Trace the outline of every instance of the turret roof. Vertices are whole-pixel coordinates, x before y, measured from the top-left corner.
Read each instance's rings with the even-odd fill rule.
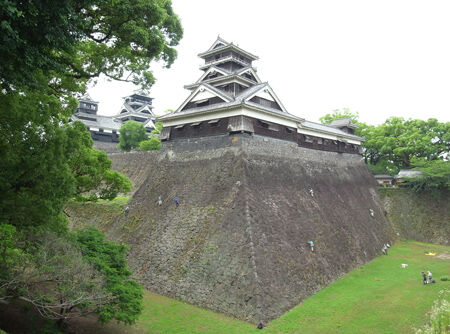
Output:
[[[218,36],[217,40],[213,43],[211,47],[206,51],[198,54],[199,58],[205,58],[216,53],[231,49],[243,55],[244,55],[252,60],[256,60],[260,58],[259,57],[248,52],[242,49],[238,46],[232,43],[230,43],[226,41],[219,36]]]

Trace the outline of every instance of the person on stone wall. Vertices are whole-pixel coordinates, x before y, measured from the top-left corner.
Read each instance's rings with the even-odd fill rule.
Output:
[[[163,205],[162,204],[162,196],[161,195],[159,196],[158,197],[157,201],[159,206]]]
[[[314,242],[313,241],[309,241],[306,243],[310,245],[311,252],[315,251],[314,250]]]
[[[128,206],[124,209],[125,215],[128,215],[129,211],[129,207]]]
[[[178,207],[179,206],[179,202],[178,197],[175,197],[174,200],[175,205]]]
[[[311,189],[310,187],[309,192],[312,198],[313,196],[314,198],[314,192],[312,188]]]

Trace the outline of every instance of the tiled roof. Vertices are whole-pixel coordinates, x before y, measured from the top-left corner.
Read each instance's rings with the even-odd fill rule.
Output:
[[[345,132],[337,128],[330,126],[318,123],[316,123],[308,121],[304,121],[301,123],[302,127],[303,127],[324,132],[332,133],[336,135],[345,136],[343,137],[353,138],[357,140],[364,140],[364,138],[354,135]]]
[[[122,122],[121,122],[110,116],[93,115],[82,113],[78,113],[78,114],[71,116],[74,121],[78,120],[84,123],[86,126],[91,127],[107,129],[116,130],[120,129]],[[82,119],[81,119],[77,116],[83,116],[93,118],[97,119],[95,120],[97,121],[93,121]]]
[[[375,175],[373,176],[377,179],[393,179],[393,177],[389,175],[385,174],[377,174],[379,175]]]
[[[395,177],[396,179],[401,178],[406,178],[404,177],[410,178],[419,177],[423,175],[424,174],[420,171],[410,170],[400,170],[398,174]]]
[[[336,119],[332,121],[329,125],[335,127],[341,127],[346,126],[351,128],[355,128],[359,127],[350,119],[352,118],[343,118],[339,119]]]

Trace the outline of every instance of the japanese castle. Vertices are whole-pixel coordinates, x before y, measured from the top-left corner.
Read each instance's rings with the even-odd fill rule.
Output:
[[[300,117],[288,113],[276,94],[267,82],[262,82],[252,64],[258,57],[219,37],[208,50],[197,55],[206,61],[200,68],[203,72],[200,78],[194,83],[184,86],[191,92],[188,98],[173,112],[158,118],[164,126],[160,139],[166,141],[239,133],[276,138],[297,143],[301,147],[345,153],[359,153],[363,138],[354,135],[354,130],[357,126],[349,119],[336,120],[329,125],[325,125],[308,121]]]
[[[120,127],[127,121],[132,120],[142,123],[148,132],[155,128],[154,122],[155,118],[153,111],[152,101],[153,99],[141,91],[135,91],[131,96],[124,97],[124,101],[120,109],[119,113],[113,116],[105,116],[97,114],[98,108],[98,102],[95,101],[87,94],[80,98],[78,107],[71,120],[74,121],[78,120],[84,123],[90,132],[94,141],[109,142],[118,142],[118,136]]]

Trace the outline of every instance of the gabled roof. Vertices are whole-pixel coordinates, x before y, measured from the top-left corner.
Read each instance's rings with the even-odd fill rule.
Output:
[[[229,45],[230,43],[226,41],[219,36],[218,36],[216,40],[206,52],[210,51],[218,47]]]
[[[279,100],[271,88],[267,83],[261,83],[248,88],[235,97],[230,96],[212,86],[205,83],[202,83],[184,102],[176,111],[158,118],[158,120],[165,120],[176,117],[176,118],[206,112],[236,107],[244,105],[255,109],[287,118],[297,121],[304,121],[302,118],[289,114]],[[182,110],[186,104],[190,102],[195,97],[202,86],[210,92],[222,98],[224,102],[211,105],[187,109],[188,110]],[[258,94],[258,92],[266,90],[279,105],[282,110],[279,110],[250,101],[251,98]]]
[[[250,66],[246,67],[245,67],[237,71],[236,74],[241,76],[247,72],[251,73],[254,76],[258,83],[260,83],[262,82],[256,72],[254,68]]]
[[[79,102],[86,102],[98,104],[98,102],[94,101],[87,92],[86,94],[85,94],[79,98],[78,99]]]
[[[201,83],[189,96],[180,106],[175,112],[176,113],[181,112],[181,111],[187,103],[191,102],[197,95],[205,90],[227,102],[231,102],[233,100],[231,96],[209,84],[205,83]]]
[[[203,81],[203,82],[191,84],[189,85],[185,85],[184,88],[191,90],[196,88],[201,84],[205,83],[216,86],[218,85],[222,85],[224,83],[233,82],[241,84],[246,87],[254,85],[255,83],[254,81],[244,77],[245,76],[241,76],[234,74],[230,74],[232,75],[221,76]]]
[[[152,99],[154,99],[149,96],[148,92],[142,89],[136,89],[138,90],[134,90],[133,93],[127,96],[123,97],[123,99],[125,99],[134,95],[140,96]]]
[[[212,65],[208,70],[204,72],[204,73],[196,82],[196,83],[200,83],[204,78],[208,76],[208,74],[212,73],[213,72],[218,72],[224,75],[229,75],[232,73],[222,68]]]
[[[251,59],[252,60],[256,60],[260,58],[248,52],[233,44],[226,41],[219,37],[218,38],[208,50],[202,53],[197,54],[201,58],[205,58],[216,53],[224,51],[228,49],[232,49],[237,52]],[[215,47],[219,44],[224,44],[223,46]]]
[[[270,86],[270,85],[266,82],[254,86],[244,91],[243,94],[248,95],[242,99],[244,99],[244,101],[248,101],[253,98],[253,97],[258,95],[258,93],[262,91],[270,95],[280,107],[283,112],[288,113],[286,109],[283,105]],[[246,91],[251,91],[249,92]]]

